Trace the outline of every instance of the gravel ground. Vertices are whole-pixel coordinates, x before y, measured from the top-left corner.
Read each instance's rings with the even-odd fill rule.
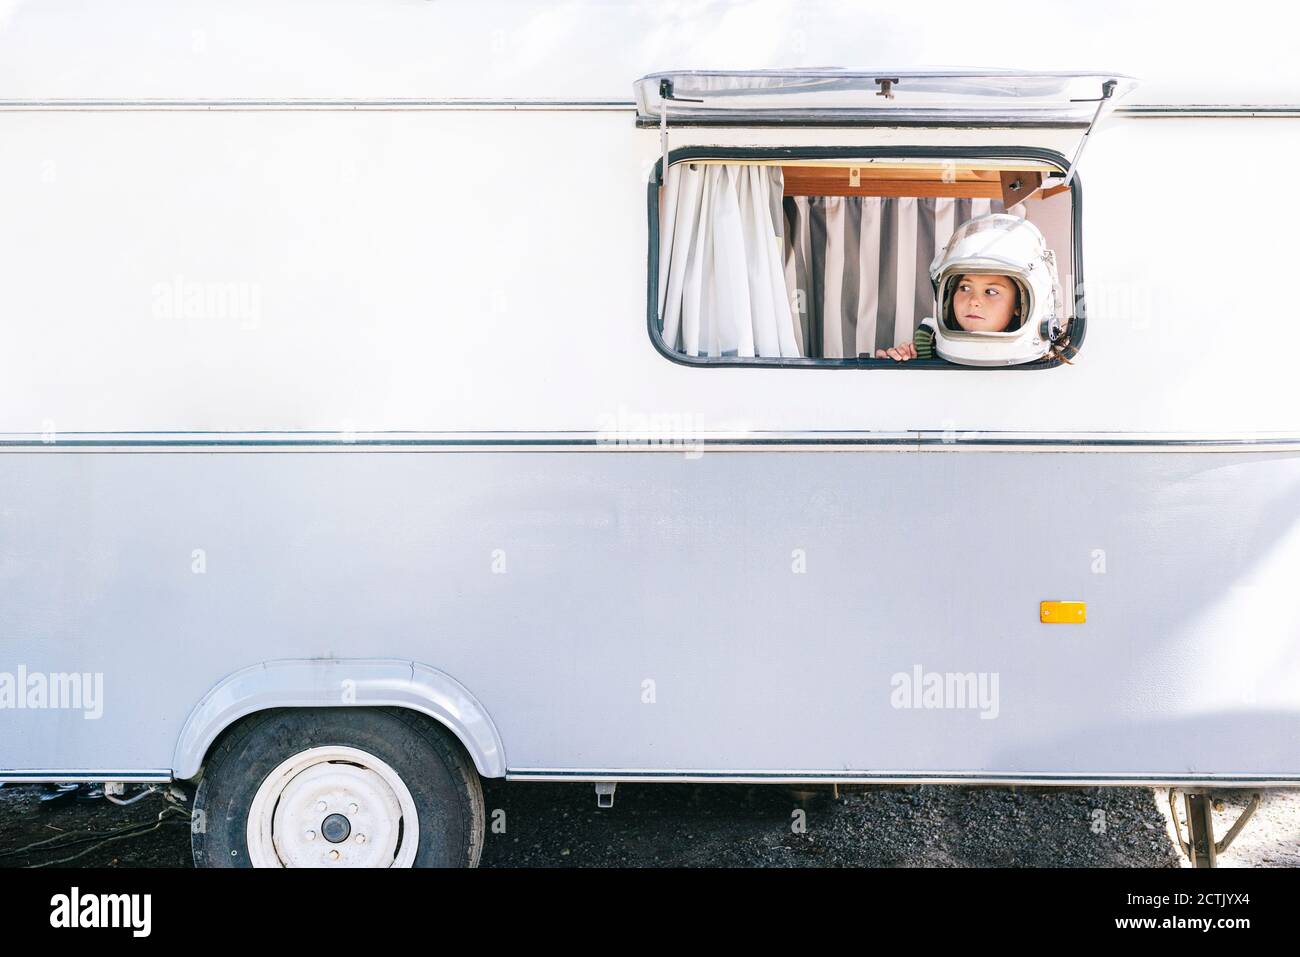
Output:
[[[723,866],[758,867],[849,866],[976,867],[1006,866],[1179,867],[1183,862],[1172,841],[1165,791],[1129,788],[1064,789],[936,786],[859,788],[832,795],[829,788],[800,795],[780,786],[642,784],[619,786],[613,809],[598,809],[591,785],[488,782],[484,784],[489,830],[482,862],[485,867]],[[42,802],[43,786],[0,787],[0,867],[47,865],[91,847],[92,841],[62,850],[47,848],[11,853],[34,842],[57,838],[61,842],[130,825],[152,825],[167,804],[154,795],[126,808],[88,797],[97,790],[88,788],[57,802]],[[1226,866],[1300,866],[1300,791],[1274,791],[1221,863]],[[61,866],[190,867],[189,828],[183,819],[166,820],[154,831],[105,845]],[[1220,835],[1243,802],[1229,802],[1216,821]]]
[[[798,801],[789,789],[773,786],[620,785],[614,809],[597,810],[591,786],[515,784],[494,786],[486,795],[490,822],[494,808],[505,810],[506,834],[491,835],[482,860],[485,866],[737,866],[746,867],[865,866],[869,867],[1112,866],[1178,867],[1178,860],[1150,790],[937,787],[855,789],[836,798],[825,792]],[[806,831],[795,832],[801,811]]]

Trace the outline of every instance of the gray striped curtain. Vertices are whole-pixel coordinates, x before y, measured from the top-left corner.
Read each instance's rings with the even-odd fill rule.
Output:
[[[918,322],[934,312],[934,294],[927,271],[935,255],[946,244],[956,226],[973,217],[1005,210],[997,199],[883,197],[797,196],[784,198],[786,285],[791,297],[801,355],[822,358],[851,358],[911,340]]]

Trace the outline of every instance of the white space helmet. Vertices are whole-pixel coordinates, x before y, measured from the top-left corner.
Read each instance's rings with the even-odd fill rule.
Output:
[[[960,225],[929,268],[936,295],[935,346],[940,357],[958,364],[982,366],[1016,365],[1041,359],[1064,334],[1066,325],[1054,254],[1037,227],[1025,219],[1005,213],[995,213],[974,218]],[[953,292],[963,274],[1002,274],[1013,278],[1019,289],[1019,318],[1001,332],[980,332],[963,330],[952,313]]]

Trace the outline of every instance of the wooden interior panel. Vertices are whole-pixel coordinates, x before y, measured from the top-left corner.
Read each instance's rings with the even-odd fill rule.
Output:
[[[852,184],[852,167],[812,166],[785,166],[783,170],[786,196],[818,195],[903,197],[1002,198],[998,170],[947,170],[947,178],[952,182],[945,182],[945,171],[938,169],[911,169],[859,167],[857,185]]]

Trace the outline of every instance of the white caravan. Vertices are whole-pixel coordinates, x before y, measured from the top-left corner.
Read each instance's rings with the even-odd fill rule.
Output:
[[[480,779],[592,782],[607,803],[617,782],[939,782],[1167,786],[1189,792],[1190,853],[1213,861],[1207,791],[1300,784],[1300,392],[1289,352],[1286,262],[1300,208],[1276,176],[1300,145],[1295,69],[1266,83],[1244,63],[1181,80],[1127,41],[1155,24],[1052,29],[1049,59],[1019,43],[977,57],[1006,67],[1050,61],[1062,69],[899,67],[915,24],[867,28],[839,9],[800,4],[800,41],[772,42],[753,19],[729,27],[621,5],[71,4],[5,10],[0,41],[0,780],[196,784],[194,855],[211,866],[472,865],[484,842]],[[1009,275],[1021,314],[1015,354],[951,325],[932,358],[890,358],[947,308],[946,277]],[[950,257],[957,228],[981,215],[1029,225],[1030,261]],[[929,28],[930,48],[963,63],[957,32]],[[788,68],[789,62],[861,64],[865,69]]]

